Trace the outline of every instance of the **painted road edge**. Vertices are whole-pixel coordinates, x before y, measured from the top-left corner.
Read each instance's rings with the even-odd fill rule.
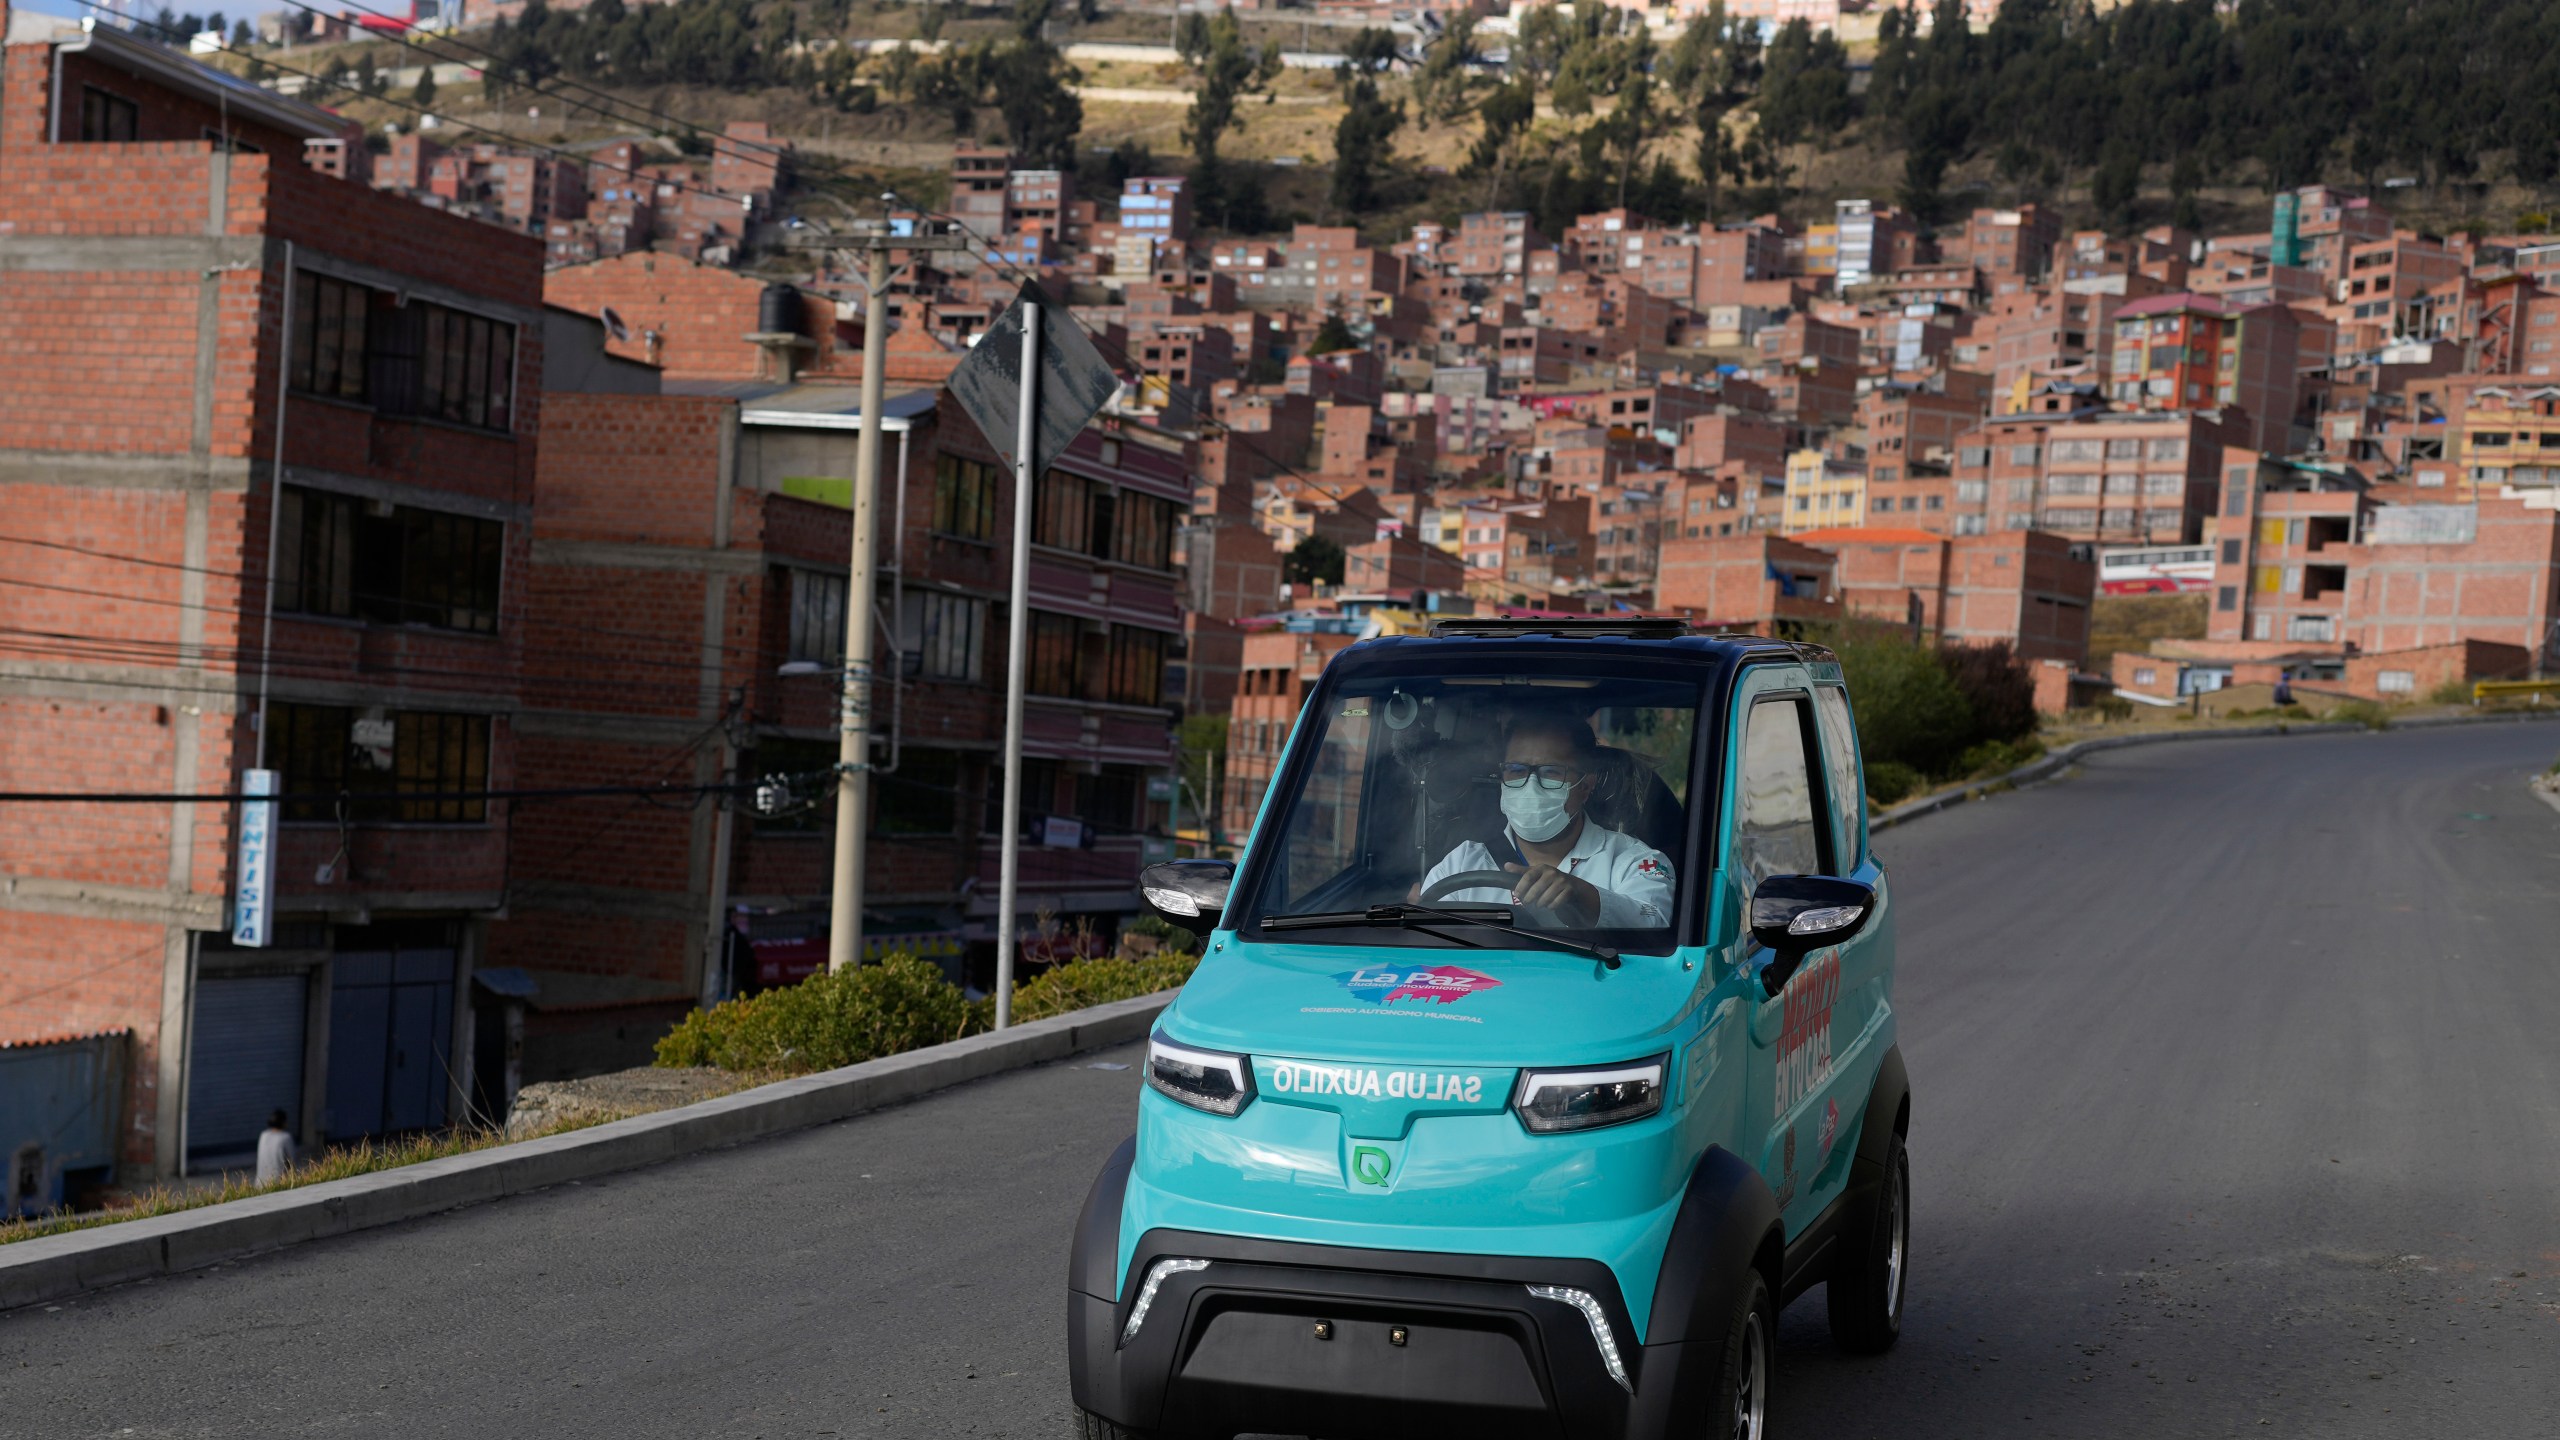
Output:
[[[70,1297],[91,1289],[180,1272],[308,1241],[371,1228],[844,1119],[972,1080],[1142,1039],[1178,991],[1166,990],[628,1119],[417,1164],[198,1208],[0,1246],[0,1311]]]
[[[2314,722],[2092,738],[2071,744],[2005,774],[1888,808],[1868,819],[1870,834],[1997,793],[2050,779],[2083,756],[2111,749],[2154,744],[2225,739],[2344,733],[2370,730],[2365,724],[2350,722]],[[2441,728],[2451,726],[2560,720],[2560,708],[2487,714],[2425,717],[2391,721],[2388,730]]]

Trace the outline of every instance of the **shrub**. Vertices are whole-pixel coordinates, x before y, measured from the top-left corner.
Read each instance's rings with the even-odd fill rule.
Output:
[[[707,1065],[729,1070],[768,1070],[801,1073],[834,1068],[979,1033],[993,1026],[993,998],[971,1001],[931,962],[901,954],[839,973],[822,972],[796,985],[735,999],[690,1015],[656,1045],[655,1064],[666,1067]],[[1015,986],[1012,1018],[1017,1022],[1048,1018],[1096,1004],[1180,986],[1199,963],[1195,954],[1167,952],[1134,961],[1108,957],[1061,964]]]
[[[2005,641],[1986,644],[1944,646],[1937,655],[1967,703],[1972,719],[1972,734],[1979,741],[2010,741],[2033,733],[2037,726],[2033,679],[2026,667],[2019,662]]]
[[[1011,1019],[1020,1022],[1047,1018],[1095,1005],[1177,987],[1185,982],[1200,962],[1196,953],[1164,952],[1134,960],[1104,957],[1059,964],[1016,986]],[[976,1002],[985,1006],[992,1024],[992,999]]]
[[[1891,764],[1926,774],[1945,774],[1973,737],[1973,716],[1964,694],[1935,651],[1912,644],[1897,631],[1873,624],[1850,624],[1828,637],[1850,689],[1863,758],[1872,766]]]
[[[2107,695],[2096,698],[2090,707],[2104,719],[2110,721],[2129,720],[2134,713],[2134,703],[2120,696]]]
[[[1881,806],[1893,805],[1920,788],[1925,782],[1921,773],[1909,765],[1896,761],[1871,761],[1865,763],[1864,772],[1867,795],[1871,802]]]
[[[2390,717],[2384,707],[2374,701],[2356,699],[2343,702],[2331,708],[2323,718],[2328,721],[2361,724],[2369,729],[2378,731],[2389,729]]]
[[[1959,772],[1968,779],[2008,773],[2042,756],[2045,748],[2041,740],[2032,735],[2022,739],[2008,741],[1992,740],[1978,743],[1968,748],[1958,760]]]
[[[655,1063],[662,1066],[714,1065],[724,1069],[774,1069],[800,1072],[829,1069],[958,1038],[972,1029],[969,1002],[934,963],[901,954],[840,972],[820,972],[797,985],[740,998],[692,1014],[657,1043]]]
[[[2472,702],[2473,693],[2471,684],[2457,676],[2446,680],[2433,689],[2428,697],[2431,703],[2442,705],[2467,705]]]

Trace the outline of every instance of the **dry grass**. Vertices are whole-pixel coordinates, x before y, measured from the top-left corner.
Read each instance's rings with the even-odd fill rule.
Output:
[[[0,1221],[0,1245],[175,1213],[246,1198],[490,1149],[505,1144],[583,1129],[646,1112],[640,1108],[578,1114],[547,1125],[534,1132],[510,1137],[498,1131],[459,1128],[333,1148],[314,1158],[297,1164],[277,1181],[262,1186],[242,1173],[226,1173],[221,1184],[183,1187],[161,1183],[105,1210]],[[741,1083],[716,1092],[726,1093],[774,1078],[766,1073],[739,1077]]]

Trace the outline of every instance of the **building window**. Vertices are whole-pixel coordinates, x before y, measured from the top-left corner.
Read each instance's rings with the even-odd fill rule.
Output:
[[[902,646],[910,656],[909,671],[927,678],[975,682],[981,678],[987,603],[981,600],[940,591],[909,592],[906,598],[907,615],[902,620]]]
[[[1093,504],[1091,488],[1085,478],[1053,469],[1043,474],[1036,489],[1037,500],[1034,517],[1034,538],[1036,543],[1086,554],[1093,534],[1091,525]]]
[[[761,739],[748,754],[758,779],[776,776],[792,777],[791,793],[794,803],[780,814],[757,816],[754,823],[759,832],[832,833],[838,782],[834,768],[839,761],[840,747],[836,740],[803,740],[769,737]]]
[[[962,779],[958,752],[907,747],[901,751],[895,771],[873,771],[873,831],[878,834],[948,836],[958,831]]]
[[[935,532],[978,541],[992,540],[995,534],[997,501],[1003,473],[996,466],[946,454],[937,457],[931,527]]]
[[[2149,496],[2176,496],[2184,492],[2185,476],[2175,473],[2154,473],[2143,477],[2142,493]]]
[[[2238,587],[2226,585],[2218,588],[2216,608],[2221,612],[2232,612],[2237,610]]]
[[[511,427],[516,325],[420,299],[403,304],[388,293],[307,271],[297,271],[290,384],[302,392],[370,403],[385,415],[412,416],[503,432]]]
[[[287,803],[283,819],[289,820],[460,824],[485,822],[491,723],[489,716],[281,703],[270,708],[269,721],[276,729],[269,753],[281,756],[282,788],[287,795],[344,797]]]
[[[503,523],[405,506],[383,507],[357,497],[287,486],[279,519],[277,608],[287,612],[494,634],[498,627],[504,533]]]
[[[84,143],[132,143],[138,139],[138,108],[135,102],[85,84],[82,90],[80,120],[80,140]]]
[[[2133,684],[2140,686],[2149,686],[2157,683],[2156,669],[2148,667],[2135,669],[2133,676]]]
[[[789,572],[790,610],[788,633],[788,658],[793,661],[815,662],[832,668],[842,666],[846,655],[844,626],[847,616],[849,577],[795,568]]]
[[[2407,695],[2415,691],[2415,673],[2409,670],[2381,670],[2376,673],[2375,684],[2378,693]]]
[[[1170,569],[1173,533],[1177,522],[1175,503],[1153,496],[1124,492],[1118,497],[1116,523],[1111,530],[1111,559],[1122,563],[1158,570]]]
[[[2106,442],[2107,459],[2128,459],[2137,458],[2140,454],[2142,446],[2138,439],[2114,439]]]
[[[1143,819],[1142,808],[1145,786],[1143,773],[1134,766],[1102,766],[1098,773],[1076,775],[1075,790],[1075,815],[1099,832],[1125,834],[1139,829]]]
[[[1025,687],[1030,693],[1075,698],[1079,693],[1077,682],[1078,650],[1082,623],[1074,617],[1035,610],[1029,618]]]
[[[296,271],[294,340],[291,376],[292,387],[303,392],[353,400],[366,399],[368,320],[375,291],[307,271]]]

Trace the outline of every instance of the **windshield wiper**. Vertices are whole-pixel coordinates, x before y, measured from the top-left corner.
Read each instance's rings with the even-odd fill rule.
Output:
[[[1502,929],[1516,937],[1591,958],[1614,970],[1621,965],[1618,952],[1534,930],[1517,929],[1512,910],[1492,907],[1466,912],[1450,911],[1409,903],[1371,905],[1367,910],[1263,917],[1261,925],[1265,932],[1359,924],[1419,929],[1477,949],[1486,946],[1416,924],[1421,921]]]

